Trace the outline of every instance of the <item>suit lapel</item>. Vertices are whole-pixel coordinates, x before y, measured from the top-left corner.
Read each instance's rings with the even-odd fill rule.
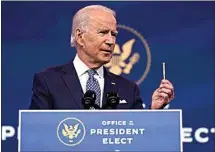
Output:
[[[112,75],[108,72],[106,68],[104,66],[104,86],[103,101],[103,105],[106,104],[106,94],[109,92],[114,92],[119,93],[119,91],[115,80]]]
[[[75,102],[79,108],[83,108],[82,101],[81,101],[83,96],[83,92],[78,76],[74,67],[73,62],[71,62],[63,67],[63,71],[66,73],[62,75],[62,79],[63,79],[71,94],[74,99]]]
[[[73,62],[68,63],[70,64],[64,65],[63,70],[64,74],[62,75],[62,79],[63,79],[73,98],[77,106],[82,109],[84,108],[81,101],[84,94],[79,80],[78,76],[74,67],[74,66]],[[116,81],[115,80],[112,75],[108,72],[106,68],[104,66],[104,84],[103,101],[103,105],[106,104],[106,94],[109,92],[115,92],[119,93],[119,92]]]

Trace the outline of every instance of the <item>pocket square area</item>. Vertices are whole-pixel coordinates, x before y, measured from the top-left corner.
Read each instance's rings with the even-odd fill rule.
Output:
[[[119,102],[120,104],[123,103],[127,103],[127,101],[123,99],[124,100],[120,100]]]

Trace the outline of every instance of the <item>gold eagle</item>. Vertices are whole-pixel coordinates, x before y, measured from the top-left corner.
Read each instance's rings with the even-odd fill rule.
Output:
[[[78,129],[79,124],[74,125],[74,128],[72,125],[68,126],[67,124],[62,124],[64,125],[64,129],[62,129],[62,133],[64,137],[65,136],[69,138],[69,142],[73,142],[73,138],[77,138],[81,131],[82,130]]]

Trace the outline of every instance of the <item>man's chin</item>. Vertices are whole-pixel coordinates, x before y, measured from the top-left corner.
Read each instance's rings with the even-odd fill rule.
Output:
[[[110,62],[110,60],[105,60],[101,61],[102,65],[104,65]]]
[[[113,56],[106,57],[108,56],[104,57],[100,60],[103,64],[106,64],[110,62],[112,57]]]

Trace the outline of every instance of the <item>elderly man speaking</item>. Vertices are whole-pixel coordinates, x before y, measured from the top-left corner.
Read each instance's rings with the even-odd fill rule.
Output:
[[[103,65],[106,64],[111,60],[116,42],[117,34],[117,24],[115,12],[107,7],[99,5],[91,5],[81,9],[74,15],[73,20],[71,40],[71,45],[75,47],[77,51],[75,58],[67,64],[55,67],[53,67],[39,73],[35,74],[33,82],[33,92],[30,109],[84,109],[83,98],[85,93],[90,91],[94,93],[95,100],[95,104],[98,108],[102,108],[106,104],[107,93],[111,92],[115,92],[121,100],[125,101],[125,103],[117,105],[116,109],[143,109],[142,102],[139,91],[138,86],[134,83],[122,77],[109,72]],[[171,101],[174,97],[174,88],[170,81],[165,79],[161,81],[159,88],[154,91],[152,98],[151,109],[161,109]]]

